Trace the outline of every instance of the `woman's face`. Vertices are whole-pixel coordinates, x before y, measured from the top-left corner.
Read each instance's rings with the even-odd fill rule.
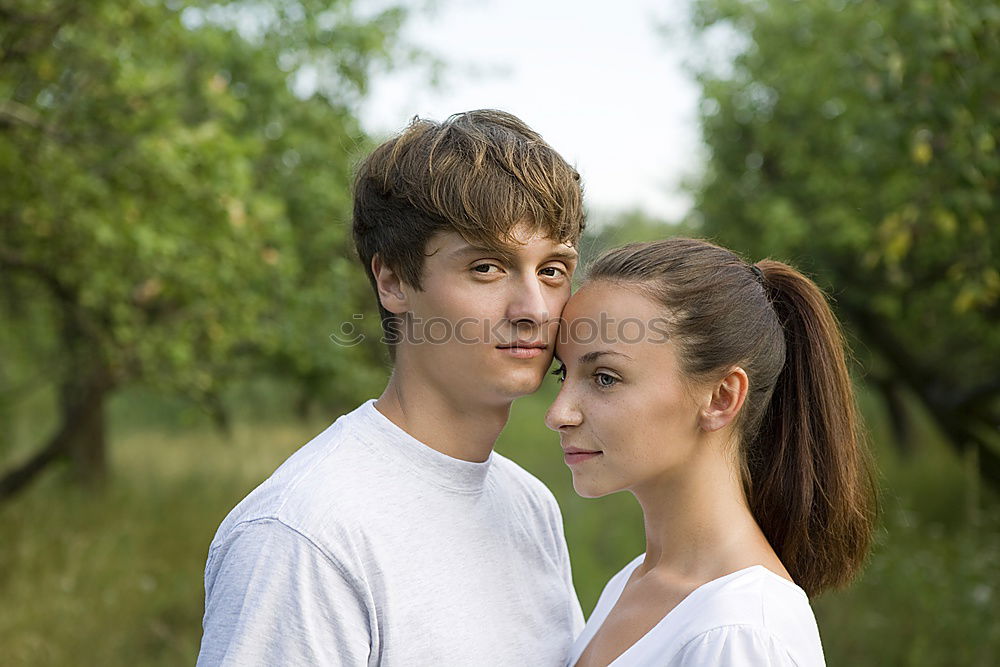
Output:
[[[685,463],[698,453],[700,404],[681,374],[674,343],[668,339],[666,314],[659,305],[632,286],[596,281],[585,284],[566,304],[556,352],[565,379],[559,393],[546,415],[546,425],[559,433],[565,459],[573,474],[574,489],[581,495],[589,498],[668,480],[682,471]]]

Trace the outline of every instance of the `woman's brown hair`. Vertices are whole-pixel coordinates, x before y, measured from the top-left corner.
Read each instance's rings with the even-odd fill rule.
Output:
[[[767,259],[751,266],[734,253],[704,240],[676,238],[655,242],[630,244],[607,252],[592,265],[588,278],[633,285],[661,304],[670,313],[671,335],[685,373],[694,380],[713,380],[737,365],[749,376],[750,387],[737,424],[740,436],[739,455],[744,490],[753,516],[791,576],[811,596],[849,583],[861,569],[870,547],[875,517],[875,486],[871,463],[863,440],[847,365],[845,339],[822,291],[808,278],[787,264]]]

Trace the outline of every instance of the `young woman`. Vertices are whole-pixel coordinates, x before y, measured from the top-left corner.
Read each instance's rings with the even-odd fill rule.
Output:
[[[571,666],[773,665],[807,667],[825,664],[809,597],[851,581],[862,565],[870,543],[874,513],[873,479],[861,440],[840,330],[819,288],[796,269],[769,259],[750,266],[732,252],[701,240],[672,239],[617,248],[602,256],[591,269],[588,281],[567,303],[557,351],[563,385],[545,420],[558,433],[577,493],[590,498],[628,489],[638,499],[644,514],[646,550],[610,580],[571,653]]]

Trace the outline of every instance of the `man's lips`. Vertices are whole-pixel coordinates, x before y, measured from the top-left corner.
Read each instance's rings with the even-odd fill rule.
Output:
[[[587,450],[571,447],[564,449],[564,459],[567,465],[573,465],[593,459],[603,454],[603,452],[599,450]]]
[[[495,346],[506,354],[515,358],[522,359],[530,359],[542,355],[547,348],[547,344],[540,342],[519,341],[511,343]]]

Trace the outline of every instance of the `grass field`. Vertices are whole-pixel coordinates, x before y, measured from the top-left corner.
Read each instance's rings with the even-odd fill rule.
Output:
[[[337,415],[328,415],[303,424],[287,418],[279,407],[243,411],[230,438],[213,431],[201,416],[178,404],[135,391],[118,396],[111,407],[113,480],[103,492],[94,496],[68,486],[62,472],[52,471],[25,494],[0,507],[0,663],[7,665],[176,665],[193,663],[198,648],[203,599],[202,574],[207,548],[217,526],[228,510],[285,458]],[[829,665],[996,665],[1000,649],[1000,501],[974,481],[973,462],[957,460],[928,430],[913,459],[906,462],[884,447],[877,448],[884,490],[882,528],[866,574],[850,589],[824,596],[814,602]],[[549,484],[562,504],[578,592],[588,613],[607,578],[643,549],[641,516],[633,499],[625,494],[594,500],[578,499],[557,450],[557,437],[545,429],[540,419],[554,386],[518,403],[498,448]],[[0,451],[9,461],[18,459],[45,411],[44,395],[32,400],[6,434],[17,443]],[[880,423],[871,419],[873,440],[880,442]]]

